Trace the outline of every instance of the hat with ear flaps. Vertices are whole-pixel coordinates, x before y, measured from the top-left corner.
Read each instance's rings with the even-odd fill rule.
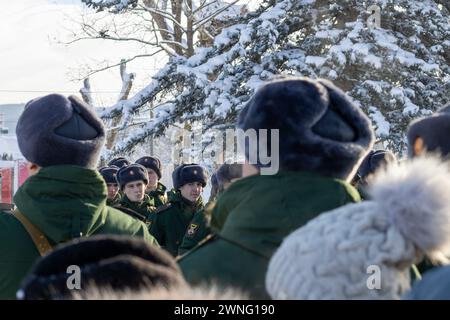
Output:
[[[105,141],[105,129],[101,120],[96,114],[93,108],[74,96],[65,97],[58,94],[51,94],[30,101],[25,106],[24,110],[17,123],[16,132],[19,148],[24,157],[29,161],[43,167],[55,165],[75,165],[95,169],[100,153]]]
[[[317,80],[293,77],[271,81],[258,90],[240,113],[237,123],[237,127],[244,130],[255,129],[259,136],[258,129],[279,129],[279,165],[281,170],[302,171],[308,171],[336,178],[347,180],[356,170],[361,160],[371,148],[374,138],[369,119],[359,108],[355,106],[343,92],[329,81],[321,79]],[[258,154],[256,167],[264,167]],[[247,145],[245,152],[246,159],[251,159]],[[271,142],[268,138],[267,150],[271,150]],[[267,154],[266,150],[257,151]]]
[[[408,152],[410,157],[413,157],[425,151],[432,152],[439,152],[442,156],[447,157],[450,152],[450,102],[437,112],[430,116],[413,121],[409,126],[407,134],[408,142]]]

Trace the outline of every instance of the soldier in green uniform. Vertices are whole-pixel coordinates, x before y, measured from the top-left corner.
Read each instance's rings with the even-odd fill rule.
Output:
[[[99,172],[102,176],[107,186],[108,195],[107,196],[107,205],[113,207],[118,205],[120,201],[121,197],[121,196],[119,192],[119,187],[117,179],[117,173],[119,169],[119,168],[115,166],[110,166],[112,167],[104,167],[99,169]]]
[[[195,212],[199,211],[203,206],[201,194],[207,182],[207,174],[203,167],[196,164],[185,164],[176,168],[172,174],[174,189],[168,193],[168,203],[156,210],[155,217],[155,221],[150,231],[158,241],[160,245],[174,256],[177,256],[178,250],[184,235],[188,229]]]
[[[186,280],[191,284],[208,283],[234,287],[248,293],[251,298],[269,298],[265,288],[265,276],[270,258],[286,236],[323,212],[360,200],[357,190],[349,184],[360,162],[372,147],[374,138],[369,119],[347,98],[343,92],[328,81],[303,78],[287,78],[272,81],[259,89],[239,114],[237,126],[245,132],[249,130],[256,131],[256,141],[250,141],[256,148],[246,147],[242,179],[232,184],[218,199],[211,218],[211,228],[216,233],[202,241],[193,249],[178,260]],[[276,129],[278,134],[268,133],[260,141],[260,129]],[[265,169],[270,166],[273,170],[269,175]],[[258,154],[249,154],[256,149]],[[267,161],[269,153],[272,158]]]
[[[27,102],[16,128],[17,141],[21,152],[28,162],[28,169],[31,175],[18,189],[14,196],[14,202],[18,208],[11,213],[0,213],[0,299],[14,299],[20,283],[37,259],[52,250],[55,246],[77,238],[103,234],[115,234],[142,237],[157,246],[156,241],[149,233],[145,224],[133,219],[119,211],[106,205],[107,192],[105,182],[96,169],[99,156],[105,141],[105,127],[92,108],[74,96],[66,97],[56,94],[52,94]]]
[[[213,179],[216,180],[217,188],[217,195],[211,195],[210,199],[203,209],[195,213],[193,218],[179,248],[178,253],[180,255],[184,254],[196,246],[199,242],[207,237],[212,232],[210,226],[211,214],[215,205],[216,197],[219,197],[221,193],[227,189],[232,183],[238,180],[242,177],[242,164],[230,164],[224,163],[211,178],[211,183],[214,184]]]
[[[121,210],[126,213],[131,215],[146,223],[150,227],[153,222],[154,212],[156,208],[153,200],[145,193],[145,189],[148,183],[148,177],[146,168],[139,164],[130,164],[130,165],[120,168],[116,175],[123,195],[118,206],[116,208]]]
[[[144,156],[137,160],[136,159],[136,163],[140,164],[147,169],[149,183],[147,185],[146,189],[146,193],[152,200],[153,198],[154,203],[157,208],[167,203],[166,188],[160,181],[162,174],[162,169],[161,162],[158,158],[149,156]]]

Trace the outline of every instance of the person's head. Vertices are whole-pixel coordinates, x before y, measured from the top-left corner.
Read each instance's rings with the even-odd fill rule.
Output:
[[[161,178],[162,174],[162,169],[161,162],[158,158],[149,156],[144,156],[146,157],[142,157],[135,162],[143,166],[147,169],[148,174],[148,178],[149,184],[148,182],[147,188],[148,190],[152,190],[156,189],[158,183]]]
[[[119,157],[112,159],[108,164],[108,166],[115,166],[119,168],[130,165],[131,163],[130,161],[123,157]]]
[[[148,183],[148,176],[146,168],[139,164],[132,164],[127,166],[120,168],[117,174],[117,179],[118,179],[121,191],[124,193],[131,202],[140,202],[144,199],[146,187]]]
[[[110,199],[114,199],[116,196],[119,190],[119,185],[117,179],[117,173],[119,169],[118,167],[112,166],[110,167],[104,167],[100,169],[99,168],[99,172],[102,176],[107,186],[107,191],[108,193],[107,198]]]
[[[123,236],[96,236],[87,238],[81,238],[60,246],[36,262],[28,275],[24,280],[17,294],[19,299],[69,299],[74,291],[80,294],[89,292],[90,288],[101,290],[119,292],[135,292],[157,290],[163,288],[170,289],[174,287],[183,287],[187,285],[177,264],[172,256],[165,251],[141,239]],[[80,276],[79,282],[80,290],[71,290],[67,283],[72,283],[70,279],[77,270]],[[75,265],[78,269],[69,269]]]
[[[267,142],[256,147],[256,142],[248,142],[245,149],[245,157],[251,165],[261,170],[273,164],[261,159],[269,154],[275,164],[277,156],[280,170],[293,171],[306,171],[344,180],[349,180],[353,175],[362,159],[372,147],[374,138],[369,119],[358,107],[354,105],[344,93],[330,82],[322,79],[314,80],[306,78],[288,78],[269,82],[257,91],[240,113],[237,123],[237,127],[245,131],[253,129],[258,140],[261,134],[259,129],[278,130],[279,137],[278,141],[271,142],[271,132],[267,132]],[[244,176],[255,173],[250,172],[245,164],[243,170]],[[257,154],[250,154],[250,148]],[[267,150],[273,150],[275,154]]]
[[[217,170],[216,174],[219,187],[219,191],[223,191],[227,189],[232,183],[242,178],[243,165],[238,163],[229,164],[225,163]]]
[[[450,152],[450,141],[448,137],[450,136],[450,102],[437,112],[430,116],[418,119],[414,121],[409,125],[407,133],[408,143],[408,151],[409,157],[414,157],[419,156],[427,152],[437,152],[443,157],[448,157]]]
[[[28,168],[31,175],[37,173],[41,167],[60,165],[74,165],[92,169],[96,168],[100,153],[105,141],[105,129],[101,120],[96,114],[94,109],[76,97],[72,96],[67,97],[57,94],[52,94],[28,101],[17,123],[16,132],[19,149],[29,163]]]
[[[201,196],[203,189],[206,185],[208,179],[206,171],[202,166],[195,164],[183,164],[176,168],[172,174],[173,184],[175,190],[179,190],[183,198],[191,202],[196,202]]]
[[[396,162],[396,158],[394,154],[387,150],[372,150],[364,159],[357,171],[358,183],[362,185],[367,185],[375,174],[377,170],[380,170],[384,168],[388,165]]]

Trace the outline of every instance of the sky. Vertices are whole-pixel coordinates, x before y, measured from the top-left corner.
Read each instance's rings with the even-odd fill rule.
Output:
[[[120,44],[98,40],[84,41],[69,45],[65,45],[60,42],[67,42],[69,38],[69,29],[75,25],[70,21],[79,18],[82,12],[93,12],[83,5],[80,0],[0,0],[2,11],[0,22],[0,104],[24,103],[36,97],[55,92],[67,95],[72,94],[77,94],[82,85],[81,81],[70,81],[81,65],[88,63],[94,66],[97,61],[107,60],[118,61],[124,57],[129,57],[131,52],[136,48],[132,45],[124,43]],[[106,105],[114,103],[121,86],[118,66],[116,69],[96,75],[91,78],[91,85],[94,99],[100,104]],[[140,63],[129,64],[128,70],[136,73],[136,89],[141,88],[159,66],[161,59],[146,61],[144,69]]]

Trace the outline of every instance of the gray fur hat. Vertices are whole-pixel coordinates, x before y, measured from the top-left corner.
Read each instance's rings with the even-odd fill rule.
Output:
[[[119,157],[112,159],[108,164],[108,166],[115,166],[119,168],[130,165],[131,163],[130,161],[123,157]]]
[[[242,176],[242,169],[243,165],[239,163],[231,163],[233,164],[223,163],[219,168],[216,173],[217,183],[218,181],[219,190],[223,190],[223,186],[226,182],[230,182],[232,179],[241,178]]]
[[[442,156],[447,156],[450,152],[450,103],[449,103],[431,116],[422,118],[414,121],[410,124],[407,132],[409,156],[414,157],[414,145],[417,138],[422,138],[425,150],[430,152],[439,151]]]
[[[95,168],[102,148],[105,141],[105,129],[103,123],[90,106],[74,96],[65,97],[58,94],[51,94],[30,101],[25,106],[24,110],[17,123],[16,132],[19,148],[24,157],[29,161],[43,167],[55,165],[77,165],[91,169]]]
[[[374,137],[370,122],[366,115],[356,106],[349,99],[341,90],[328,81],[323,79],[315,80],[304,78],[288,78],[269,82],[257,91],[241,112],[236,126],[244,130],[251,129],[279,129],[279,165],[281,170],[302,171],[314,172],[323,175],[346,180],[353,176],[360,162],[371,148],[373,143]],[[256,166],[263,167],[258,155]],[[245,155],[249,160],[249,148],[246,146]],[[267,150],[271,150],[270,140],[267,142]]]

